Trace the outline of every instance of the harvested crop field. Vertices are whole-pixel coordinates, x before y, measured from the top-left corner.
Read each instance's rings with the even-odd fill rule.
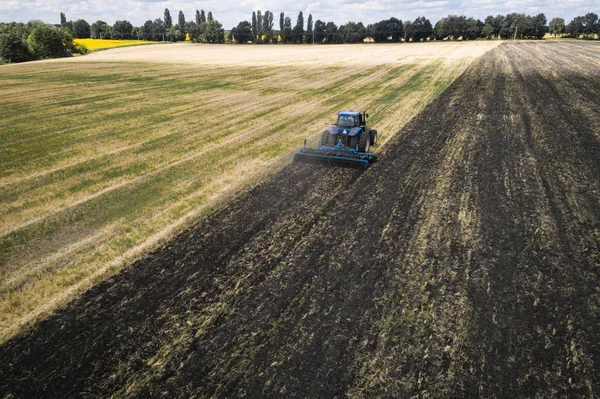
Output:
[[[454,44],[428,46],[217,46],[185,44],[147,46],[103,51],[89,56],[0,67],[0,89],[5,96],[0,118],[0,343],[70,299],[228,202],[237,193],[281,169],[306,139],[315,144],[323,129],[339,109],[360,108],[368,110],[384,142],[449,86],[473,60],[498,43]],[[375,61],[359,65],[355,62],[346,64],[346,52],[355,49]],[[324,64],[322,53],[326,49],[330,60]],[[305,57],[299,65],[292,65],[302,53]],[[178,62],[177,55],[187,58],[185,63]]]
[[[92,289],[23,335],[6,342],[0,349],[0,393],[17,397],[344,397],[596,397],[600,389],[600,173],[597,166],[600,158],[600,47],[594,43],[515,43],[504,43],[476,60],[443,94],[387,142],[380,162],[366,171],[293,164],[238,198],[225,208]]]

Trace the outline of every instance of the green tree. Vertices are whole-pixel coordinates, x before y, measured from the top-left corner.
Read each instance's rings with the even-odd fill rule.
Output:
[[[101,39],[108,38],[106,35],[108,24],[104,21],[99,20],[97,21],[91,25],[90,30],[91,38],[96,39]]]
[[[314,28],[314,37],[315,43],[323,43],[324,40],[326,35],[326,25],[323,21],[319,20],[318,19],[315,23]]]
[[[266,10],[264,14],[263,19],[263,24],[262,24],[264,32],[265,38],[266,36],[265,41],[268,43],[272,41],[273,35],[274,14],[270,11]]]
[[[490,39],[492,38],[494,34],[494,30],[491,24],[487,23],[486,23],[482,30],[482,37],[487,38],[485,39]]]
[[[583,34],[586,39],[593,39],[595,34],[597,33],[599,28],[599,24],[598,15],[594,13],[587,13],[583,18]]]
[[[211,11],[209,11],[207,17],[207,22],[214,21],[213,16]]]
[[[7,32],[0,34],[0,60],[7,62],[15,62],[13,63],[28,61],[31,59],[26,40],[25,42],[22,36],[17,29],[12,29]]]
[[[307,25],[306,29],[305,40],[306,43],[312,43],[313,41],[313,21],[312,14],[309,14],[307,21]]]
[[[165,8],[164,13],[164,26],[166,30],[169,30],[172,26],[172,18],[170,14],[170,12],[168,8]]]
[[[463,39],[473,40],[477,39],[481,37],[483,28],[484,26],[483,22],[477,19],[471,17],[465,20],[465,31],[463,34]]]
[[[202,22],[201,19],[200,13],[199,10],[196,10],[195,17],[195,21],[196,25],[200,26]]]
[[[201,25],[207,22],[204,10],[201,10],[200,15],[200,21],[199,25]]]
[[[292,30],[291,39],[292,43],[301,43],[303,42],[304,30],[304,19],[302,11],[300,11],[297,18],[297,22],[293,29]]]
[[[342,40],[347,43],[357,43],[362,42],[366,34],[366,30],[362,22],[357,23],[353,22],[349,22],[344,25],[340,26],[338,31],[342,37]]]
[[[37,59],[65,57],[70,55],[69,48],[72,48],[72,36],[65,30],[59,30],[52,26],[44,24],[34,27],[28,37],[27,42],[29,51]]]
[[[337,26],[334,22],[327,22],[326,26],[325,27],[325,38],[324,42],[327,43],[334,44],[338,44],[343,42],[343,38]]]
[[[185,17],[183,11],[179,10],[178,21],[178,25],[180,32],[180,40],[185,40],[186,34],[187,32],[185,31],[186,27],[186,22]]]
[[[124,20],[119,20],[115,22],[112,28],[112,38],[120,40],[128,40],[132,38],[132,34],[133,28],[132,24],[128,21]]]
[[[214,20],[208,20],[203,26],[201,34],[201,41],[205,43],[223,43],[225,40],[224,30],[223,29],[221,23],[213,19]]]
[[[65,14],[61,12],[60,15],[60,23],[61,27],[66,27],[67,25],[67,20]]]
[[[431,24],[429,20],[423,16],[416,18],[414,22],[410,26],[410,30],[406,26],[405,28],[408,38],[415,42],[423,40],[429,38],[433,33],[433,29]]]
[[[292,31],[291,18],[289,17],[285,17],[284,21],[284,25],[282,33],[281,32],[282,40],[286,43],[291,43],[292,37]]]
[[[493,33],[492,34],[493,37],[500,37],[500,35],[502,28],[504,24],[505,18],[503,15],[499,15],[493,16],[491,15],[487,17],[486,18],[484,22],[485,24],[489,24],[492,28]]]
[[[89,23],[82,19],[77,19],[73,24],[73,36],[76,38],[90,38],[91,33],[91,29]]]
[[[253,42],[257,35],[258,34],[257,21],[256,14],[253,10],[252,15],[251,30],[253,37]]]
[[[263,19],[262,14],[260,10],[257,10],[256,14],[257,24],[257,41],[258,43],[262,43],[262,37],[264,32],[263,29]]]
[[[241,21],[236,27],[232,29],[231,33],[237,43],[244,44],[252,40],[253,36],[251,23],[247,21]]]
[[[565,25],[564,18],[554,18],[550,21],[549,26],[549,33],[553,35],[554,35],[555,38],[558,34],[558,36],[562,36],[565,32]]]

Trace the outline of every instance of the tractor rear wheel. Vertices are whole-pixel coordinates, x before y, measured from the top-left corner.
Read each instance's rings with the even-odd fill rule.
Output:
[[[370,142],[371,146],[376,145],[377,143],[377,131],[375,130],[371,130],[370,133]]]
[[[361,152],[365,153],[369,152],[371,141],[371,137],[369,133],[367,132],[363,132],[360,136],[358,146],[358,151]]]

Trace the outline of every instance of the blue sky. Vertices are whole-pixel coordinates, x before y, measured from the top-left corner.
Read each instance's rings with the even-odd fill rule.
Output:
[[[462,1],[428,0],[407,1],[403,0],[369,0],[365,1],[343,0],[297,1],[293,2],[276,0],[264,1],[239,0],[235,2],[210,0],[199,2],[189,1],[125,0],[108,2],[95,0],[0,0],[0,22],[26,22],[33,19],[39,19],[49,23],[59,23],[59,13],[64,12],[69,20],[84,19],[90,23],[101,19],[112,25],[116,20],[123,19],[128,20],[135,26],[141,26],[147,19],[163,18],[164,8],[168,7],[175,22],[180,9],[183,11],[187,20],[192,20],[196,9],[210,10],[216,19],[222,23],[225,29],[229,29],[242,20],[250,20],[252,11],[259,10],[269,10],[275,13],[275,27],[278,28],[278,16],[282,11],[291,18],[294,25],[299,10],[305,14],[305,20],[310,12],[314,20],[335,21],[338,25],[349,21],[371,23],[394,16],[402,20],[413,20],[418,16],[425,15],[433,24],[442,17],[451,14],[461,14],[482,19],[491,14],[505,14],[511,12],[519,12],[529,14],[544,13],[549,20],[554,17],[564,17],[567,23],[574,17],[591,12],[600,13],[600,0],[549,0],[545,1],[535,0],[466,0]]]

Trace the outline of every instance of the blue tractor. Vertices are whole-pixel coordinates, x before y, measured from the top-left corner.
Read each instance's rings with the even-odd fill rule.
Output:
[[[322,161],[340,164],[361,166],[365,168],[377,160],[377,154],[371,153],[370,150],[371,146],[377,144],[377,131],[371,128],[366,125],[366,120],[368,116],[367,112],[349,111],[339,111],[337,122],[321,133],[321,139],[318,144],[317,148],[307,148],[305,142],[305,147],[296,153],[294,159],[298,161]]]

